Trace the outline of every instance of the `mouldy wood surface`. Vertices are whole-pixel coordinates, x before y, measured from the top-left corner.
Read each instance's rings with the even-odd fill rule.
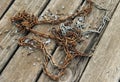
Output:
[[[120,80],[120,52],[120,24],[119,22],[120,18],[119,13],[120,15],[120,4],[119,4],[116,11],[115,12],[105,32],[103,35],[102,39],[100,41],[94,54],[92,58],[88,64],[84,73],[83,74],[83,75],[80,81],[78,82],[119,82]]]

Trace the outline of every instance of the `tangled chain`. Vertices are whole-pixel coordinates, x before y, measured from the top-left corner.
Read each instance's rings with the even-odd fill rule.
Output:
[[[92,8],[92,6],[91,8],[92,2],[89,0],[87,0],[88,4],[87,8],[83,8],[83,10],[75,12],[75,13],[66,17],[62,18],[62,17],[56,20],[42,20],[38,21],[38,18],[36,16],[28,14],[28,13],[24,11],[19,13],[13,17],[11,19],[12,24],[13,24],[20,30],[18,31],[30,32],[39,36],[40,37],[44,38],[48,38],[54,40],[56,44],[61,47],[64,51],[66,55],[62,65],[58,65],[53,59],[52,55],[48,53],[47,48],[46,50],[45,44],[38,38],[34,38],[36,37],[30,38],[26,37],[26,36],[19,39],[19,45],[24,46],[29,46],[34,48],[39,49],[44,53],[45,53],[45,58],[44,69],[44,73],[46,73],[50,78],[54,80],[58,80],[64,73],[65,68],[67,67],[71,60],[75,58],[77,56],[84,56],[86,55],[82,53],[77,50],[76,47],[77,43],[80,43],[82,40],[81,30],[78,28],[71,27],[69,26],[65,26],[63,22],[67,21],[65,20],[69,20],[73,19],[78,16],[82,15],[86,16],[87,15],[91,12]],[[31,28],[35,26],[35,25],[44,24],[52,24],[56,25],[57,24],[59,25],[61,22],[61,26],[58,28],[53,28],[51,31],[51,35],[44,34],[34,30]],[[50,73],[47,68],[48,63],[49,59],[51,63],[59,69],[60,69],[59,73],[56,75]]]

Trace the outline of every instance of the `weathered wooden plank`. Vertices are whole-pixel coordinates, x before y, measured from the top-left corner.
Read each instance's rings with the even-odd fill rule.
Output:
[[[81,75],[87,63],[89,58],[77,58],[73,60],[67,69],[66,73],[67,74],[63,76],[59,81],[59,82],[78,82],[80,77],[81,77]],[[100,10],[93,6],[93,10],[89,16],[87,17],[86,18],[86,23],[91,25],[92,28],[96,28],[100,26],[102,19],[102,18],[105,14],[105,11]],[[100,7],[101,6],[102,6],[109,10],[108,12],[109,14],[107,15],[111,17],[112,14],[119,0],[114,0],[114,3],[113,0],[108,0],[107,2],[105,1],[106,0],[102,1],[96,1],[92,0],[96,3],[94,4],[98,4]],[[61,60],[64,59],[65,55],[63,51],[59,50],[59,47],[58,47],[55,52],[53,56],[54,60],[58,63],[60,63]],[[78,45],[78,47],[80,51],[85,51],[88,47],[89,49],[89,45],[91,48],[90,43],[91,45],[94,41],[93,42],[94,35],[94,33],[86,42],[86,43],[81,44],[83,45]],[[43,73],[40,78],[38,82],[54,82],[51,80]],[[48,69],[52,72],[54,72],[55,69],[49,64],[48,67]],[[103,4],[101,5],[97,3],[100,2],[99,3],[103,2]],[[57,82],[58,82],[58,81],[54,81]],[[86,29],[88,29],[87,27]]]
[[[85,71],[83,74],[83,75],[79,82],[119,82],[120,80],[120,61],[119,63],[120,57],[120,35],[119,37],[120,33],[120,24],[119,22],[120,18],[119,13],[120,15],[120,4],[119,4],[109,24],[98,45],[96,50]]]
[[[30,52],[30,50],[26,48],[20,47],[15,54],[7,66],[4,70],[0,78],[1,79],[0,81],[9,82],[7,81],[23,82],[34,82],[36,77],[37,77],[37,74],[42,70],[43,56],[44,54],[42,52],[38,51],[36,51],[29,56],[26,55]],[[56,13],[58,10],[60,14],[61,13],[70,14],[74,12],[80,4],[81,2],[81,0],[72,0],[70,1],[68,0],[64,2],[64,0],[52,0],[49,4],[46,9],[43,13],[44,15],[48,10],[49,9],[54,13]],[[50,32],[49,33],[49,28],[54,27],[51,25],[38,25],[37,28],[33,28],[36,30],[38,30],[43,33],[49,34]],[[53,41],[51,41],[51,44],[48,44],[47,49],[49,52],[50,54],[54,49],[55,45]],[[14,48],[16,42],[12,43],[12,41],[9,42],[9,43],[12,50],[12,46]],[[16,36],[12,37],[12,40],[19,37],[18,36],[17,34]],[[28,37],[32,37],[35,35],[29,34]],[[63,10],[62,6],[66,7]],[[9,52],[6,54],[10,54],[10,49]],[[58,27],[57,25],[56,27]],[[9,38],[8,40],[10,40]],[[14,32],[14,29],[13,30]]]
[[[3,14],[4,14],[6,10],[12,2],[14,0],[0,0],[0,20]]]
[[[48,1],[49,0],[43,0],[45,1],[40,0],[28,1],[30,0],[25,0],[19,1],[21,0],[16,0],[14,3],[5,15],[0,22],[0,33],[1,31],[0,40],[0,47],[1,45],[0,50],[0,70],[1,72],[3,68],[9,59],[13,54],[15,51],[18,45],[16,40],[15,42],[16,37],[17,38],[19,38],[20,35],[19,35],[15,33],[16,29],[16,28],[12,26],[10,19],[10,17],[14,16],[14,15],[20,11],[26,10],[26,12],[31,12],[32,15],[32,13],[36,15],[38,15],[41,11],[42,13],[42,11],[46,5]]]

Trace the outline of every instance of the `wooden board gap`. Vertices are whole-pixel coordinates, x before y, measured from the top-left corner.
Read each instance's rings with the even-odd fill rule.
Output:
[[[38,81],[40,77],[43,72],[43,70],[40,70],[40,71],[37,76],[35,80],[35,82],[39,82]]]
[[[52,0],[48,0],[48,1],[43,8],[42,11],[41,10],[38,14],[38,17],[42,14],[47,7],[47,6],[50,2]]]
[[[9,58],[8,60],[0,71],[0,76],[2,73],[9,63],[11,59],[12,59],[19,47],[19,45],[17,45],[15,50],[14,50],[12,54]]]
[[[9,4],[5,11],[3,13],[0,18],[0,21],[4,16],[5,14],[9,9],[15,1],[16,0],[12,0]]]

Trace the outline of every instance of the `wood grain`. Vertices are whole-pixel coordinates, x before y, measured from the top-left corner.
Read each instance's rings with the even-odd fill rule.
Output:
[[[59,81],[54,81],[54,82],[65,82],[69,81],[70,82],[78,82],[80,77],[81,77],[81,75],[87,63],[89,58],[87,57],[83,58],[75,58],[68,67],[66,73],[63,77],[61,77]],[[98,9],[94,6],[93,5],[93,9],[91,13],[87,18],[86,16],[86,23],[89,24],[91,24],[89,25],[93,28],[91,29],[98,28],[100,26],[102,19],[102,17],[105,15],[105,11],[102,11]],[[86,40],[86,42],[81,45],[79,45],[77,46],[78,50],[80,50],[81,52],[85,52],[84,51],[88,52],[91,47],[92,44],[96,42],[94,40],[97,38],[93,36],[95,36],[94,34],[90,36],[88,40]],[[102,7],[104,7],[110,11],[107,12],[109,17],[111,17],[117,4],[119,0],[117,0],[113,2],[113,0],[109,0],[108,2],[110,3],[105,3],[106,1],[104,2],[103,0],[104,4],[100,5],[98,3],[98,1],[95,1],[93,0],[95,4],[97,4],[100,6],[105,5]],[[60,61],[64,59],[65,55],[63,51],[60,50],[59,47],[58,47],[53,55],[54,60],[58,63],[62,63]],[[43,73],[40,78],[38,82],[53,82],[53,81],[54,80],[51,80]],[[51,73],[55,72],[55,68],[52,68],[52,67],[49,63],[48,68],[50,72],[51,70]],[[87,31],[90,28],[86,28]],[[101,3],[101,1],[99,0],[99,3]]]
[[[119,4],[109,24],[107,27],[107,28],[104,34],[103,35],[103,36],[98,45],[96,50],[85,71],[83,74],[83,75],[79,82],[119,82],[120,76],[120,61],[119,63],[120,57],[120,35],[119,37],[120,33],[120,24],[119,22],[120,18],[119,13],[120,15],[120,4]]]
[[[37,77],[37,73],[38,74],[41,72],[42,68],[43,58],[44,54],[41,52],[37,50],[29,56],[26,55],[31,51],[27,48],[20,47],[16,52],[15,54],[7,66],[2,73],[1,78],[0,76],[0,81],[9,82],[7,81],[18,82],[34,82]],[[59,11],[59,13],[65,13],[67,15],[73,13],[78,6],[80,5],[81,1],[81,0],[77,1],[79,0],[72,0],[70,1],[68,0],[64,2],[64,0],[52,0],[49,4],[45,10],[42,15],[46,13],[48,10],[49,8],[53,13],[57,13],[55,12]],[[34,29],[40,32],[48,34],[50,33],[49,31],[49,27],[50,28],[54,27],[51,25],[39,25],[34,28]],[[48,45],[47,46],[47,51],[48,49],[49,53],[52,53],[53,51],[55,46],[54,41],[50,41],[52,42]],[[7,55],[11,54],[11,52],[12,48],[15,48],[17,44],[17,42],[12,43],[12,41],[9,41],[11,39],[6,39],[8,40],[11,48],[10,48],[11,50],[8,50]],[[19,35],[17,35],[11,38],[13,41],[15,38],[19,38]],[[31,34],[31,33],[27,36],[29,37],[33,37],[34,35]],[[62,4],[65,8],[63,10],[62,8]],[[59,26],[53,26],[57,28]],[[6,52],[5,50],[2,55]],[[7,45],[3,45],[4,47]],[[41,3],[36,2],[39,4]],[[11,30],[13,31],[16,29]],[[4,56],[3,57],[4,59]]]
[[[0,0],[0,20],[2,16],[3,15],[10,4],[13,0]]]
[[[18,35],[17,33],[15,33],[17,29],[11,24],[10,17],[14,16],[14,15],[20,11],[26,10],[26,12],[30,12],[32,14],[38,15],[44,8],[48,1],[49,0],[43,0],[45,1],[39,0],[30,1],[28,0],[21,0],[23,1],[16,0],[13,5],[12,5],[8,11],[5,15],[0,22],[0,31],[2,34],[0,36],[0,71],[2,70],[4,66],[7,62],[9,59],[13,54],[17,48],[18,46],[17,41],[14,40],[17,39],[22,35]]]

